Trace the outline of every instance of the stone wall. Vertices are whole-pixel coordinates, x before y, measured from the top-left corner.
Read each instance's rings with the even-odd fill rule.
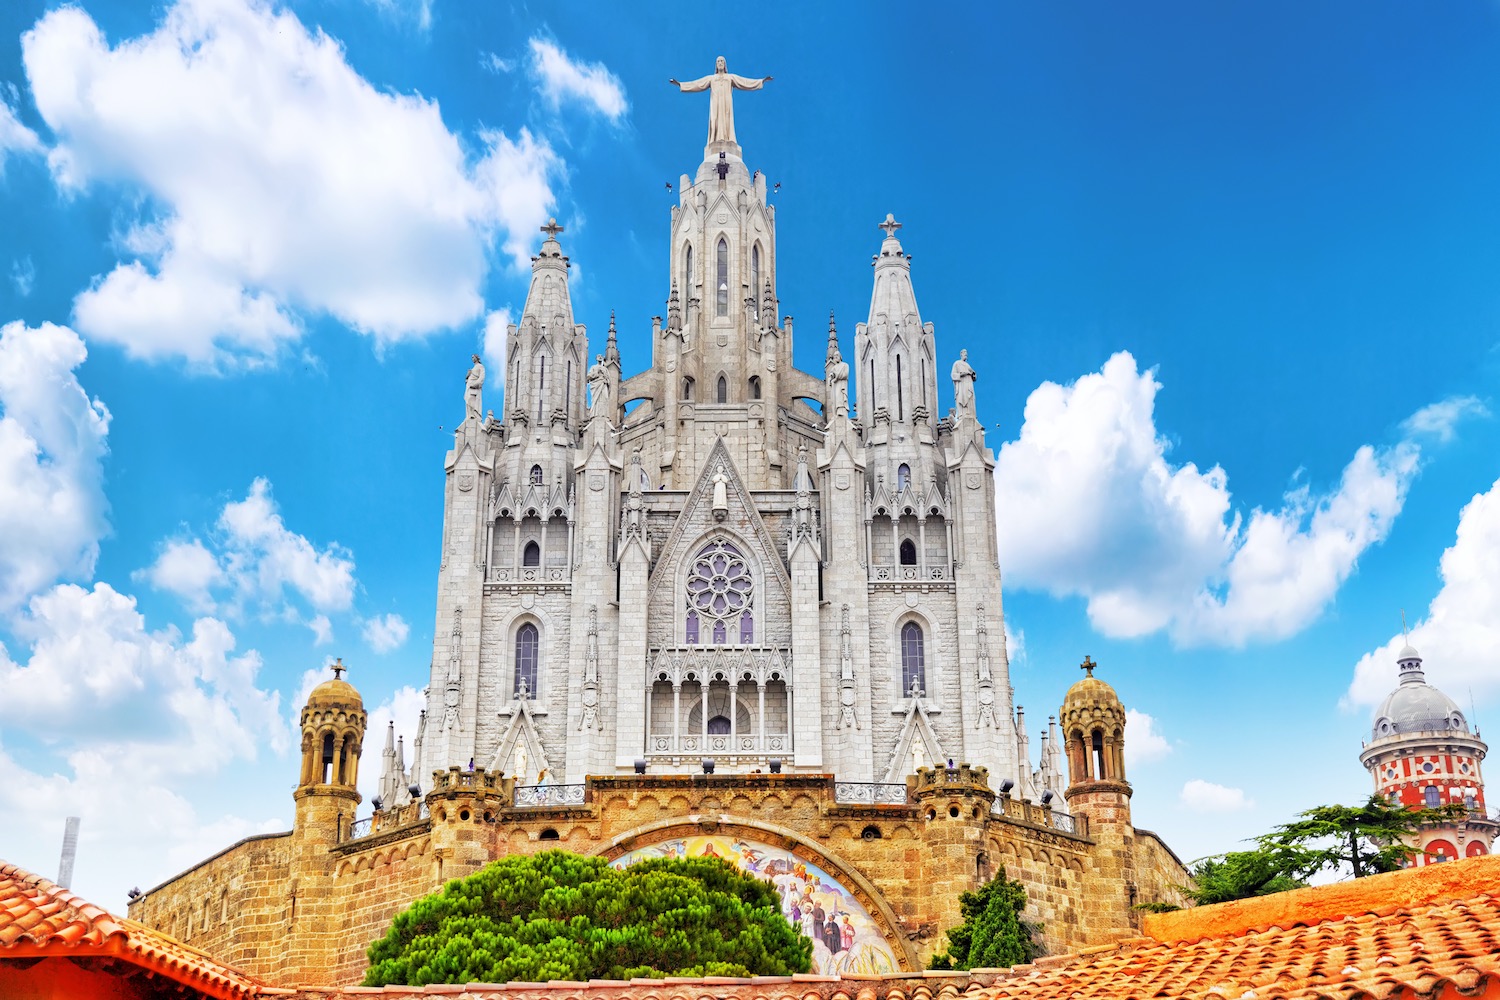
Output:
[[[983,769],[926,770],[911,780],[905,805],[855,805],[836,802],[833,776],[800,774],[615,776],[589,779],[581,805],[514,808],[512,782],[489,773],[452,770],[438,776],[426,800],[428,819],[409,806],[403,822],[346,843],[322,842],[312,829],[244,841],[135,901],[129,914],[273,983],[357,984],[365,967],[365,950],[405,904],[499,857],[558,848],[610,857],[675,836],[712,833],[740,836],[792,850],[840,879],[881,927],[905,971],[917,971],[945,944],[945,931],[959,921],[959,897],[1003,871],[1028,888],[1028,918],[1042,922],[1044,948],[1053,954],[1108,940],[1106,931],[1130,924],[1132,915],[1120,911],[1092,917],[1087,903],[1101,872],[1097,839],[1052,828],[1050,812],[1039,806],[1006,801],[998,814]],[[1135,840],[1142,899],[1163,898],[1161,887],[1186,880],[1180,864],[1153,834],[1141,831]],[[203,900],[228,900],[206,926],[200,921]]]

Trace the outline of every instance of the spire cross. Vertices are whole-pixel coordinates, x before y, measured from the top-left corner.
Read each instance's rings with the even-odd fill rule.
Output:
[[[333,665],[330,665],[330,669],[335,673],[335,679],[341,679],[342,673],[348,669],[342,663],[341,657],[339,657]]]
[[[565,227],[558,225],[555,218],[549,218],[547,225],[540,227],[540,231],[547,235],[549,239],[555,239],[556,235],[566,230]]]
[[[1092,661],[1090,656],[1086,654],[1083,662],[1079,668],[1086,671],[1088,677],[1093,677],[1093,672],[1098,664]]]
[[[886,232],[888,238],[894,238],[896,230],[902,228],[902,224],[895,221],[893,214],[888,213],[884,221],[878,227]]]

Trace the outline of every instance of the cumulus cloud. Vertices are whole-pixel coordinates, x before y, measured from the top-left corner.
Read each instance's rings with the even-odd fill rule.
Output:
[[[617,121],[626,113],[628,106],[622,82],[601,63],[587,63],[574,60],[553,41],[534,37],[529,44],[532,68],[539,92],[555,110],[565,101],[575,101],[613,121]]]
[[[1154,399],[1161,386],[1150,371],[1140,372],[1132,355],[1122,351],[1068,387],[1046,382],[1030,394],[1019,438],[1002,446],[997,464],[998,522],[1004,564],[1010,584],[1085,598],[1092,625],[1108,636],[1130,637],[1165,630],[1180,644],[1240,645],[1291,636],[1312,622],[1355,568],[1360,554],[1385,539],[1419,467],[1420,445],[1411,436],[1389,447],[1359,447],[1334,488],[1316,492],[1305,483],[1287,492],[1277,510],[1235,511],[1224,469],[1168,462],[1169,443],[1154,426]],[[1446,425],[1432,406],[1420,422],[1434,435],[1462,414],[1465,406],[1456,403]]]
[[[506,307],[490,311],[486,314],[483,332],[482,354],[489,371],[494,373],[492,383],[497,399],[501,393],[506,363],[508,326],[515,322],[511,309]]]
[[[1151,715],[1132,709],[1126,709],[1126,734],[1124,752],[1127,767],[1160,759],[1171,753],[1171,745],[1158,729],[1157,720]]]
[[[211,590],[225,582],[225,574],[216,556],[197,538],[169,540],[163,545],[157,559],[150,567],[135,574],[136,579],[143,579],[156,589],[176,594],[191,610],[206,612],[214,610],[215,603]]]
[[[125,258],[74,301],[76,324],[87,336],[119,344],[135,357],[182,358],[203,368],[264,362],[302,334],[305,315],[329,315],[384,344],[469,322],[483,311],[479,290],[494,237],[504,231],[508,251],[522,260],[554,199],[550,183],[562,165],[547,143],[527,133],[484,132],[472,153],[444,124],[434,101],[377,89],[351,69],[338,42],[258,0],[179,0],[152,33],[111,46],[88,13],[70,5],[50,11],[21,39],[24,62],[37,108],[57,138],[48,158],[58,186],[71,191],[99,182],[120,182],[144,192],[148,215],[120,242]]]
[[[320,550],[304,536],[288,529],[272,496],[270,483],[263,478],[255,479],[245,500],[226,503],[217,523],[224,534],[226,574],[241,595],[275,603],[290,589],[320,612],[346,610],[351,606],[356,584],[352,554],[335,542]]]
[[[111,415],[102,403],[87,396],[73,372],[87,357],[83,341],[69,328],[46,323],[35,329],[15,321],[0,328],[0,613],[7,613],[61,577],[91,578],[100,540],[107,530],[102,464]]]
[[[1442,585],[1423,616],[1410,631],[1409,641],[1423,656],[1428,681],[1462,703],[1470,691],[1484,697],[1500,693],[1500,672],[1495,671],[1496,651],[1500,649],[1500,491],[1500,478],[1488,490],[1473,497],[1460,512],[1455,540],[1441,555],[1439,568]],[[1346,707],[1377,705],[1397,683],[1396,653],[1409,640],[1397,632],[1379,648],[1363,655],[1354,667],[1353,678],[1344,699]]]
[[[16,89],[13,84],[0,86],[0,176],[3,176],[6,161],[10,153],[39,153],[45,148],[35,132],[20,122],[15,110],[17,99]]]
[[[7,693],[0,707],[0,725],[51,740],[64,733],[79,746],[79,753],[97,753],[122,775],[181,776],[212,772],[233,758],[253,759],[262,741],[279,751],[287,747],[287,731],[279,720],[278,696],[255,686],[262,661],[255,651],[235,655],[236,638],[221,620],[205,617],[194,622],[189,639],[172,627],[149,632],[133,598],[99,582],[91,590],[66,583],[34,598],[13,631],[30,645],[30,657],[21,664],[0,646],[0,685]]]
[[[409,634],[409,626],[400,615],[391,613],[366,620],[363,627],[363,636],[367,644],[377,653],[389,652],[403,645]]]
[[[1248,799],[1242,789],[1225,786],[1199,779],[1191,779],[1185,783],[1180,793],[1179,800],[1182,806],[1195,812],[1218,813],[1241,811],[1251,808],[1254,804],[1252,800]]]

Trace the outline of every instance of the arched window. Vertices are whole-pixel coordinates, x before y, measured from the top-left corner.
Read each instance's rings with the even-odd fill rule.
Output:
[[[718,377],[716,385],[716,402],[722,404],[727,403],[727,381],[724,375]]]
[[[868,366],[869,370],[870,404],[873,417],[873,411],[878,405],[877,400],[875,374],[875,362],[873,357],[870,356]]]
[[[749,392],[751,400],[757,400],[761,399],[761,380],[759,376],[751,376],[748,382]]]
[[[915,692],[920,696],[926,693],[924,636],[920,625],[912,620],[902,626],[900,634],[901,646],[902,680],[903,695],[910,696]]]
[[[909,484],[910,474],[909,464],[903,463],[898,466],[896,481],[896,487],[898,492],[905,490]]]
[[[543,472],[541,466],[538,464],[532,467],[530,471],[530,475],[529,479],[530,485],[539,486],[543,484]]]
[[[709,735],[728,735],[730,732],[730,721],[726,716],[720,715],[716,715],[709,719],[707,725],[707,731]]]
[[[335,754],[335,740],[332,732],[324,733],[321,760],[321,784],[330,784],[333,776],[333,769]]]
[[[907,566],[915,566],[917,563],[917,555],[915,543],[910,539],[903,539],[900,544],[899,553],[899,559],[900,565]]]
[[[693,276],[693,249],[690,242],[685,247],[683,257],[684,258],[683,265],[684,270],[683,281],[685,290],[690,290],[692,286]]]
[[[717,316],[723,317],[728,315],[729,298],[728,273],[728,248],[727,241],[721,238],[718,244],[717,251],[716,279],[717,299]]]
[[[523,552],[522,565],[525,567],[536,567],[540,565],[540,547],[536,541],[528,541],[525,546]]]
[[[693,397],[694,380],[690,377],[684,377],[682,385],[682,399],[685,401],[691,401]]]
[[[1090,752],[1092,761],[1093,777],[1097,780],[1104,780],[1110,777],[1106,764],[1106,757],[1104,745],[1104,736],[1102,730],[1095,730],[1092,735]]]
[[[1427,808],[1438,808],[1441,806],[1440,793],[1437,786],[1426,786],[1424,789],[1424,803]]]
[[[567,376],[565,382],[565,401],[564,412],[569,413],[571,409],[571,390],[573,375],[573,369],[571,357],[567,362]]]
[[[759,301],[761,293],[761,256],[760,247],[757,243],[752,246],[751,265],[751,297],[755,301],[754,314],[757,320],[759,319]]]
[[[513,696],[518,697],[522,694],[523,688],[528,696],[534,696],[537,690],[539,655],[539,631],[535,625],[529,622],[524,624],[517,630],[515,644],[515,664]]]

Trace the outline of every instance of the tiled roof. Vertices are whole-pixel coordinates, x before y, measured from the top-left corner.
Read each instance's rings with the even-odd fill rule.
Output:
[[[11,959],[32,957],[117,958],[148,972],[192,988],[202,995],[223,1000],[245,1000],[257,996],[262,983],[220,963],[166,935],[129,920],[115,916],[54,883],[0,861],[0,958]]]

